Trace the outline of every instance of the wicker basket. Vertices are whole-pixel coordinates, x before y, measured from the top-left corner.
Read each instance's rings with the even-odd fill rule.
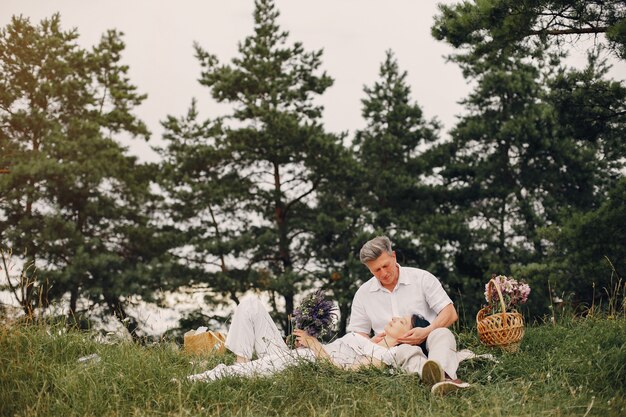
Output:
[[[516,352],[519,348],[520,342],[524,334],[524,322],[523,317],[520,313],[514,312],[506,312],[504,301],[500,288],[492,278],[489,282],[489,288],[487,292],[490,303],[491,292],[491,286],[495,287],[499,297],[502,313],[487,315],[490,311],[490,307],[485,307],[479,311],[476,317],[478,334],[481,341],[488,346],[498,346],[509,352]]]

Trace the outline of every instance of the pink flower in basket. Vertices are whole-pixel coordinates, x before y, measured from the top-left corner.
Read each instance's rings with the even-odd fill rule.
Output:
[[[499,287],[505,304],[506,310],[514,309],[515,305],[526,303],[531,290],[529,284],[518,280],[501,275],[493,278],[495,284]],[[489,282],[485,286],[485,298],[492,312],[501,309],[498,294],[496,289],[493,285],[491,288],[491,294],[489,294],[490,289]]]

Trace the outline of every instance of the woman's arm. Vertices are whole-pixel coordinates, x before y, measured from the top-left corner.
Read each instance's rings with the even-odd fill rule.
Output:
[[[296,329],[292,332],[296,335],[296,339],[299,345],[308,348],[313,351],[317,358],[320,359],[322,358],[329,359],[332,363],[332,359],[328,353],[323,349],[323,345],[315,338],[309,335],[306,331],[300,329]]]
[[[337,367],[348,370],[356,370],[365,367],[373,366],[378,367],[382,367],[386,364],[377,358],[366,356],[360,356],[357,361],[351,364],[340,364],[334,361],[332,357],[325,351],[321,342],[304,331],[305,330],[295,329],[294,333],[300,345],[308,348],[313,351],[317,358],[320,359],[324,358]]]

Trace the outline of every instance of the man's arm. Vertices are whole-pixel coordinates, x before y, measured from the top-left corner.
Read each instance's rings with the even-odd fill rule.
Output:
[[[424,328],[420,328],[418,327],[414,328],[408,332],[402,337],[398,339],[398,342],[413,345],[418,345],[425,341],[429,334],[437,328],[446,328],[450,326],[459,319],[453,304],[449,304],[442,309],[430,325]]]
[[[458,320],[458,315],[453,304],[449,304],[442,309],[433,322],[429,327],[433,327],[431,331],[437,328],[445,328],[449,327],[453,324]]]

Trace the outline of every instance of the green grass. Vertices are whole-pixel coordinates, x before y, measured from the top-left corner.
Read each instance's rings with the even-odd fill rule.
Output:
[[[169,380],[212,367],[220,361],[232,361],[232,356],[212,357],[203,365],[189,363],[191,358],[182,353],[175,344],[164,342],[149,347],[126,342],[103,344],[97,342],[87,333],[74,331],[64,332],[57,327],[17,325],[0,327],[0,415],[5,416],[166,416],[222,415],[227,416],[427,416],[626,416],[626,318],[612,320],[602,319],[573,320],[554,326],[547,324],[529,327],[519,353],[511,354],[489,349],[479,344],[475,333],[460,333],[461,347],[469,347],[478,353],[493,352],[501,362],[467,361],[461,364],[459,376],[472,384],[472,388],[459,394],[443,398],[433,398],[416,375],[395,374],[373,369],[356,372],[340,371],[326,364],[308,364],[292,368],[274,377],[249,379],[229,378],[213,383],[176,383]],[[80,364],[77,358],[96,352],[102,358],[98,363]]]

